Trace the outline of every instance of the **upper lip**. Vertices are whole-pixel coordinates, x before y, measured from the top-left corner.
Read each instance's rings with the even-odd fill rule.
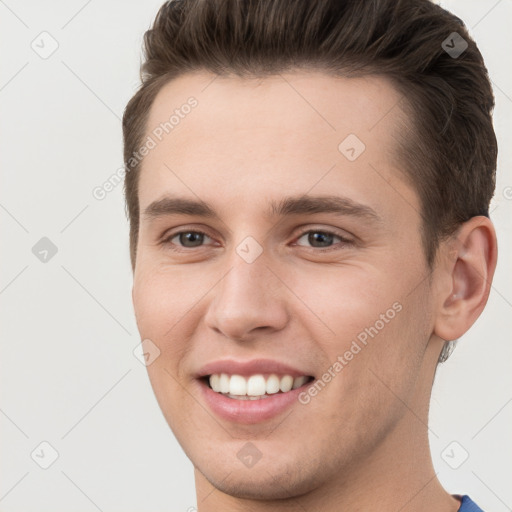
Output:
[[[285,363],[269,359],[255,359],[244,361],[238,361],[231,359],[224,359],[211,362],[206,364],[199,369],[197,376],[199,378],[214,374],[225,373],[231,375],[235,374],[245,376],[266,373],[272,373],[280,375],[289,375],[293,377],[310,376],[311,374],[307,372],[291,366]]]

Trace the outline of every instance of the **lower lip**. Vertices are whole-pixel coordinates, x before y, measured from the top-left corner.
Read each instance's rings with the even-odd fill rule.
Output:
[[[277,393],[272,395],[268,398],[264,398],[256,400],[243,400],[233,399],[214,391],[203,381],[199,379],[199,383],[204,397],[213,412],[222,418],[229,421],[244,424],[255,424],[272,418],[278,415],[290,407],[293,403],[298,401],[298,396],[311,383],[309,382],[298,388],[284,393]]]

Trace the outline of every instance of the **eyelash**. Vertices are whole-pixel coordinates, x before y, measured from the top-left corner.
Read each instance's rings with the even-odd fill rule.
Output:
[[[181,234],[187,233],[191,233],[203,235],[209,238],[212,238],[206,232],[199,230],[184,230],[173,233],[161,241],[161,245],[169,247],[171,251],[180,252],[188,252],[194,249],[204,247],[203,245],[196,247],[178,249],[173,247],[175,244],[171,243],[171,240]],[[332,231],[317,229],[309,229],[300,233],[295,239],[298,240],[308,233],[321,233],[325,235],[332,236],[339,239],[341,245],[354,245],[354,241],[346,238]],[[334,246],[324,248],[308,247],[316,252],[328,252],[334,250],[339,250],[341,249]]]

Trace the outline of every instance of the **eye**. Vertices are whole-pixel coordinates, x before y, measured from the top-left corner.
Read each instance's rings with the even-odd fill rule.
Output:
[[[302,232],[297,239],[296,245],[307,247],[307,246],[298,242],[305,238],[312,248],[322,250],[327,250],[336,249],[335,245],[342,246],[354,245],[353,241],[343,236],[327,230],[314,229]],[[185,231],[176,232],[162,240],[161,244],[170,248],[171,250],[178,251],[197,248],[203,246],[206,239],[212,241],[212,238],[204,232],[195,230],[183,230]],[[340,243],[332,245],[336,238]]]
[[[309,230],[302,233],[297,240],[298,241],[306,237],[307,242],[313,246],[313,248],[325,249],[329,249],[332,247],[333,239],[338,239],[342,243],[337,245],[353,245],[353,241],[349,240],[349,239],[330,231],[320,230],[314,229],[316,230]],[[303,245],[298,243],[297,245]]]
[[[206,233],[199,231],[188,230],[175,233],[171,235],[162,241],[162,245],[175,245],[179,247],[192,248],[200,247],[204,243],[205,237],[211,240],[211,239]],[[172,241],[176,239],[176,243]],[[181,250],[179,249],[173,249],[174,250]]]

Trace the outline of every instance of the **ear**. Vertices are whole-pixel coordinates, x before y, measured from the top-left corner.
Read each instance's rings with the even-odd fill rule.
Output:
[[[438,277],[441,281],[438,288],[439,297],[434,333],[444,340],[454,340],[460,337],[472,326],[483,310],[487,302],[497,261],[497,243],[494,227],[489,218],[482,216],[476,216],[463,224],[455,236],[440,245],[440,273]]]

